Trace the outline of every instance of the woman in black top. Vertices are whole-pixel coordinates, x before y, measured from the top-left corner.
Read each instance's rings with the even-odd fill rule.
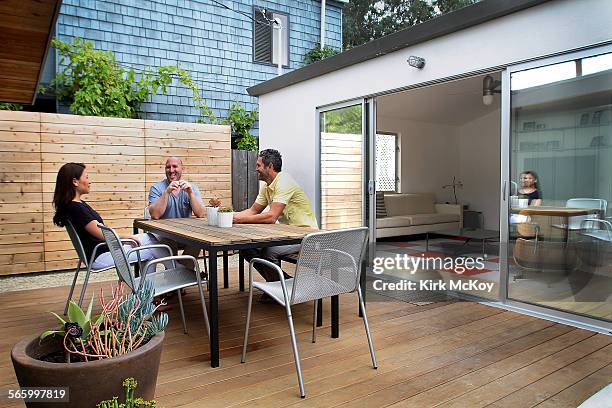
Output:
[[[521,188],[518,189],[518,193],[520,198],[528,198],[528,205],[533,206],[541,206],[542,202],[542,198],[538,188],[537,182],[538,182],[536,173],[532,171],[528,170],[521,173],[520,182],[521,180]]]
[[[81,196],[90,193],[90,183],[86,166],[81,163],[66,163],[60,169],[57,176],[53,202],[56,212],[53,219],[55,225],[64,227],[67,220],[72,223],[82,243],[87,259],[91,258],[95,246],[104,241],[102,233],[97,224],[105,222],[95,210],[82,200]],[[113,266],[114,262],[111,255],[106,247],[102,247],[102,252],[98,253],[92,264],[92,269],[100,269],[106,267]],[[159,247],[140,251],[141,260],[148,260],[161,257],[168,256],[168,252]],[[139,234],[126,237],[134,240],[140,245],[149,245],[159,243],[152,234]],[[130,257],[130,261],[137,261],[137,256],[134,252]],[[128,251],[132,247],[125,244],[124,249]]]

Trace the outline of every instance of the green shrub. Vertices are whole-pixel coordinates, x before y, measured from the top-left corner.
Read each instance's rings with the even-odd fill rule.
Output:
[[[21,104],[15,103],[0,102],[0,110],[19,111],[23,110],[23,106]]]
[[[197,86],[191,79],[189,72],[177,66],[147,67],[137,76],[133,68],[125,69],[119,64],[111,51],[95,50],[92,42],[76,38],[72,44],[57,40],[52,40],[52,46],[56,47],[60,56],[60,65],[65,67],[56,76],[49,86],[55,86],[58,99],[69,103],[70,110],[73,114],[127,118],[139,118],[142,103],[158,92],[167,93],[167,87],[176,79],[191,90],[195,106],[200,112],[200,122],[207,121],[214,124],[216,120],[211,110],[202,99],[200,91]]]
[[[305,54],[303,62],[307,65],[315,62],[332,56],[341,53],[339,49],[325,45],[321,50],[320,43],[317,43],[314,48],[313,48]]]
[[[235,101],[230,108],[228,118],[222,122],[231,126],[232,136],[236,138],[236,148],[241,150],[258,151],[258,146],[257,140],[250,132],[250,131],[258,117],[258,113],[256,109],[248,113],[245,108]]]

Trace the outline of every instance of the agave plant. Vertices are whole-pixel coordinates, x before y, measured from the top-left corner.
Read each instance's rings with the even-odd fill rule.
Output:
[[[156,307],[153,302],[154,292],[153,284],[147,280],[136,293],[124,294],[125,286],[122,282],[112,288],[110,299],[105,300],[102,288],[99,293],[99,298],[103,313],[92,318],[93,298],[90,302],[87,311],[83,311],[78,304],[70,301],[67,320],[52,312],[60,322],[60,327],[56,330],[45,331],[41,336],[41,341],[51,335],[60,335],[64,337],[63,345],[66,352],[66,362],[70,362],[71,355],[83,361],[114,357],[125,354],[145,344],[156,334],[164,330],[168,323],[168,316],[164,313],[155,316]]]

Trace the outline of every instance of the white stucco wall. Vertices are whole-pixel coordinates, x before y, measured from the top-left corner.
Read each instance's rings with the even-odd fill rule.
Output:
[[[534,7],[458,32],[411,47],[260,96],[260,148],[272,147],[282,151],[284,160],[284,170],[290,172],[303,187],[315,206],[315,169],[318,159],[315,155],[315,144],[318,137],[315,133],[316,107],[447,77],[492,67],[511,65],[518,62],[601,43],[612,39],[612,0],[556,0]],[[423,70],[417,70],[408,66],[406,60],[411,54],[426,58],[427,64]]]
[[[405,193],[416,192],[427,192],[434,193],[438,202],[444,202],[453,200],[452,193],[449,189],[443,189],[442,186],[451,183],[453,175],[459,177],[459,156],[455,145],[456,143],[458,130],[457,126],[430,123],[387,117],[377,116],[378,131],[389,132],[398,134],[400,139],[400,163],[401,167],[400,174],[401,192]]]

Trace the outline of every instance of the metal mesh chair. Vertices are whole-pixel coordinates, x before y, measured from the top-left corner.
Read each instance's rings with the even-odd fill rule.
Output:
[[[208,274],[206,258],[206,251],[202,251],[202,259],[204,259],[204,273],[205,279],[207,278]],[[147,207],[144,207],[143,214],[143,219],[148,220],[152,219],[151,218],[150,213],[148,205]]]
[[[263,259],[257,258],[252,259],[249,266],[249,279],[250,283],[246,327],[241,361],[245,363],[254,287],[269,295],[277,302],[285,307],[287,315],[301,398],[305,397],[299,354],[291,311],[292,305],[314,300],[313,329],[313,343],[316,338],[316,316],[317,300],[345,293],[351,293],[357,291],[373,366],[377,369],[377,364],[360,286],[361,266],[369,229],[362,227],[358,228],[312,233],[303,239],[294,278],[284,279],[284,273],[278,265]],[[280,280],[275,282],[253,282],[253,265],[258,263],[264,264],[278,271]]]
[[[83,285],[78,302],[81,307],[91,273],[96,273],[111,269],[115,266],[110,266],[98,269],[92,269],[92,265],[98,254],[102,252],[100,248],[106,247],[106,243],[101,243],[95,246],[90,259],[87,259],[81,240],[71,222],[67,220],[65,226],[65,227],[79,259],[78,259],[74,277],[65,306],[64,315],[67,314],[69,303],[72,297],[79,273],[82,265],[86,268],[86,273]],[[127,243],[137,245],[136,241],[129,239],[121,239],[121,243]]]
[[[567,200],[566,207],[571,208],[594,208],[600,211],[599,217],[604,218],[607,211],[607,202],[605,199],[591,198],[572,198]],[[584,215],[580,216],[569,217],[568,224],[553,224],[554,228],[566,229],[570,231],[579,231],[581,228],[581,224],[584,220],[593,218],[593,215]]]
[[[194,285],[198,285],[199,293],[207,332],[210,336],[210,327],[202,284],[207,282],[201,278],[199,266],[197,261],[194,257],[185,255],[177,256],[172,256],[172,252],[169,246],[160,244],[141,246],[125,252],[118,236],[114,230],[102,224],[98,224],[114,261],[119,279],[127,284],[134,293],[142,286],[145,280],[151,281],[154,286],[154,296],[160,296],[170,292],[177,292],[184,332],[187,333],[186,322],[182,300],[181,289]],[[135,277],[132,273],[128,260],[131,253],[156,247],[167,249],[169,256],[148,261],[141,269],[141,277]],[[172,268],[155,271],[156,264],[172,262]],[[176,263],[177,260],[190,260],[193,264],[193,268],[191,269]]]

